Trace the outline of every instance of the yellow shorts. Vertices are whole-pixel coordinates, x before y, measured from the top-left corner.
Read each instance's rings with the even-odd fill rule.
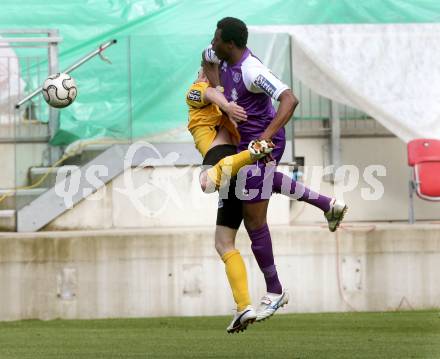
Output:
[[[217,135],[217,129],[213,126],[197,126],[190,129],[190,131],[193,137],[196,148],[201,154],[204,158],[210,148],[212,143]]]
[[[237,130],[233,124],[229,120],[226,116],[222,116],[220,120],[216,125],[209,125],[203,124],[193,127],[189,129],[193,137],[195,145],[197,149],[201,154],[204,157],[210,148],[213,142],[217,135],[219,127],[224,127],[229,133],[231,137],[235,143],[234,144],[239,142],[240,137]]]

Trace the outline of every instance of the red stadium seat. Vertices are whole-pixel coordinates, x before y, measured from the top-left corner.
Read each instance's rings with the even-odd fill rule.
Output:
[[[409,222],[414,223],[413,193],[416,192],[419,197],[426,200],[435,201],[440,201],[440,140],[432,139],[415,139],[417,140],[410,141],[407,146],[408,154],[408,165],[412,167],[412,171],[409,189],[410,193]]]

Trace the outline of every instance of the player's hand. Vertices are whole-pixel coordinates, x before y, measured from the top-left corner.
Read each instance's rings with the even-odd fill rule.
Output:
[[[235,103],[236,102],[231,101],[230,103],[229,101],[227,108],[226,107],[226,112],[228,116],[233,122],[237,123],[245,121],[247,121],[247,116],[245,110],[240,106]]]
[[[275,145],[271,139],[265,139],[266,142],[268,147],[274,149],[275,149],[276,146]],[[261,141],[264,139],[258,139]]]

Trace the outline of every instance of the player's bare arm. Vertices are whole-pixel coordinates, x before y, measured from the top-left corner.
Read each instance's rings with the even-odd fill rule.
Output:
[[[295,109],[299,102],[290,89],[285,89],[280,95],[278,99],[280,102],[278,110],[275,117],[270,124],[266,129],[261,136],[261,139],[266,140],[270,140],[278,131],[281,128],[287,124],[293,114]]]
[[[216,56],[212,49],[209,47],[204,49],[202,53],[202,66],[203,70],[207,77],[211,86],[215,88],[220,86],[219,66],[219,60]]]
[[[207,61],[202,61],[202,66],[206,76],[208,80],[212,87],[216,87],[220,86],[220,80],[219,75],[218,64],[206,62]]]
[[[247,116],[245,110],[234,102],[228,102],[222,93],[215,89],[211,87],[206,89],[205,96],[205,101],[208,102],[214,103],[218,105],[222,111],[224,111],[233,122],[241,122],[247,120]]]

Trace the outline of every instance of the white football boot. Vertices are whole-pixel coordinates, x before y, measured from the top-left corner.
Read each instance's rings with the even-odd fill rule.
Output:
[[[346,212],[347,212],[348,208],[348,206],[342,202],[335,200],[337,199],[333,199],[330,203],[330,208],[326,213],[325,211],[324,215],[328,223],[329,230],[334,233],[342,221]]]
[[[253,159],[257,160],[262,158],[271,153],[275,147],[272,141],[271,140],[265,141],[267,140],[254,140],[249,143],[248,148]]]
[[[277,294],[269,293],[262,297],[260,305],[257,312],[257,317],[256,321],[262,321],[268,318],[274,314],[277,310],[287,304],[289,300],[289,295],[285,290],[281,294]]]
[[[237,333],[241,331],[241,332],[247,329],[247,326],[252,323],[256,321],[257,315],[255,309],[250,305],[249,305],[242,311],[236,311],[234,315],[233,319],[230,325],[226,329],[228,333]]]

